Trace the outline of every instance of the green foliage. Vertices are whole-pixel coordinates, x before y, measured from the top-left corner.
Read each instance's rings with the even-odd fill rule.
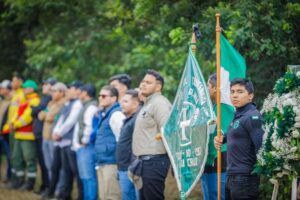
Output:
[[[289,132],[290,128],[292,128],[295,123],[295,116],[296,116],[293,110],[293,107],[291,106],[285,106],[283,109],[283,114],[279,117],[275,118],[277,119],[277,132],[278,138],[281,138],[289,136]]]
[[[84,1],[74,0],[32,0],[28,1],[20,0],[4,0],[1,4],[0,42],[2,49],[0,60],[1,78],[9,78],[12,72],[16,70],[24,72],[26,76],[40,80],[49,76],[55,77],[63,81],[70,81],[74,79],[81,79],[86,82],[94,82],[98,87],[107,83],[107,78],[116,73],[127,73],[133,76],[134,85],[137,86],[147,68],[151,68],[161,71],[166,79],[165,92],[170,99],[174,97],[186,57],[191,34],[192,23],[199,23],[203,38],[197,43],[198,49],[197,56],[205,77],[215,71],[215,13],[220,11],[222,27],[229,40],[245,57],[247,61],[247,76],[252,79],[256,87],[256,95],[258,103],[270,92],[275,81],[285,70],[286,64],[296,64],[300,62],[299,49],[299,29],[300,3],[268,0],[250,2],[246,0],[236,1],[202,1],[181,0],[175,1],[165,0],[143,1],[131,0],[117,1],[107,0],[103,1],[89,0]]]
[[[291,72],[287,72],[284,76],[284,77],[278,80],[275,85],[274,90],[277,94],[281,95],[299,87],[300,85],[300,79],[296,74]]]

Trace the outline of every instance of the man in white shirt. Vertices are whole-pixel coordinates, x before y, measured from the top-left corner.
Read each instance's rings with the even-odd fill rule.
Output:
[[[97,178],[95,168],[95,159],[94,146],[91,142],[90,137],[93,129],[92,124],[94,115],[98,111],[97,102],[95,99],[96,93],[96,89],[94,85],[90,84],[87,84],[81,87],[81,92],[79,98],[83,104],[83,109],[82,109],[77,122],[74,132],[72,148],[76,152],[77,164],[79,175],[83,185],[83,199],[92,200],[97,200]]]
[[[78,194],[78,199],[82,199],[82,184],[80,179],[78,175],[78,172],[75,152],[71,150],[71,146],[73,138],[73,134],[75,126],[78,120],[79,115],[83,106],[81,102],[78,98],[78,90],[83,85],[78,82],[73,82],[69,87],[66,94],[67,101],[63,107],[60,111],[60,115],[56,124],[53,131],[52,139],[57,142],[53,145],[58,145],[61,149],[61,159],[65,177],[65,190],[62,195],[64,199],[71,199],[71,195],[73,183],[73,179],[75,176],[77,180]]]

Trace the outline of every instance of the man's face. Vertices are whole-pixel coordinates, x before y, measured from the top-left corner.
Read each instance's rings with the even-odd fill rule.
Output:
[[[139,102],[135,99],[131,97],[133,96],[126,94],[122,97],[121,101],[121,105],[122,111],[125,115],[130,115],[134,113],[138,107],[139,106]]]
[[[23,91],[25,95],[29,94],[34,92],[34,89],[32,88],[24,88]]]
[[[1,90],[0,95],[1,95],[6,98],[11,98],[11,90],[6,88],[0,88],[0,92]]]
[[[161,85],[156,79],[154,76],[147,74],[146,75],[142,81],[140,85],[141,96],[142,95],[146,97],[150,96],[156,92],[160,92],[161,90]]]
[[[75,87],[71,87],[69,88],[68,89],[66,94],[66,98],[69,100],[76,98],[77,98],[77,89]]]
[[[208,90],[210,95],[211,100],[214,104],[216,101],[216,87],[214,86],[208,81],[207,86],[208,86]]]
[[[22,80],[17,78],[18,77],[14,77],[13,76],[11,84],[12,88],[12,89],[16,90],[16,89],[20,88],[23,82]]]
[[[79,98],[81,94],[82,90],[79,88],[77,88],[76,91],[76,98]]]
[[[49,94],[50,94],[51,86],[51,84],[45,83],[47,84],[43,84],[42,91],[42,93],[46,95]]]
[[[64,92],[62,92],[58,90],[51,90],[51,92],[52,100],[57,101],[64,97]]]
[[[120,83],[118,80],[114,80],[110,82],[110,86],[111,86],[117,89],[119,93],[120,94],[124,94],[126,92],[127,88],[124,84]]]
[[[99,94],[99,103],[100,107],[104,108],[104,109],[109,107],[114,104],[117,100],[116,96],[111,96],[110,91],[108,90],[101,90]]]
[[[238,84],[231,86],[231,93],[230,98],[231,96],[231,101],[234,107],[238,108],[242,107],[247,104],[251,102],[254,96],[254,95],[249,93],[246,89],[245,86]]]
[[[79,95],[79,99],[82,101],[85,101],[86,97],[88,96],[86,91],[82,90],[81,91]]]

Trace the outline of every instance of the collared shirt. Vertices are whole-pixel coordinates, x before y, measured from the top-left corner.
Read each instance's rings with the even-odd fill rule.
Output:
[[[85,110],[83,120],[84,127],[83,131],[83,135],[81,139],[81,142],[87,144],[90,142],[90,136],[92,132],[92,121],[95,114],[98,110],[98,107],[95,105],[91,105]],[[80,144],[79,129],[79,122],[77,122],[75,127],[72,144],[72,149],[76,151],[83,146]]]
[[[111,128],[113,133],[114,133],[116,140],[116,142],[118,142],[120,135],[122,125],[123,127],[123,122],[126,117],[121,111],[118,111],[114,112],[111,116],[110,121],[109,119],[109,124]]]
[[[57,145],[61,147],[64,147],[72,144],[72,138],[64,138],[64,137],[75,125],[77,121],[82,108],[82,104],[79,100],[75,100],[74,104],[72,106],[70,113],[66,119],[65,118],[63,115],[60,116],[54,128],[53,133],[58,134],[61,138],[61,140],[54,143],[55,147]],[[69,101],[65,103],[65,106],[71,103]]]
[[[155,93],[148,97],[145,101],[144,105],[138,115],[136,121],[133,136],[133,141],[132,146],[134,155],[138,156],[143,155],[148,155],[165,154],[166,152],[162,139],[157,139],[156,136],[161,133],[161,129],[164,124],[167,120],[170,114],[171,110],[171,105],[167,98],[160,93]]]

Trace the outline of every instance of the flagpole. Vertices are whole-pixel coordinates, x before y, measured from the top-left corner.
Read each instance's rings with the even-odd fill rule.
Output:
[[[220,140],[221,134],[221,99],[220,84],[221,80],[220,61],[220,34],[221,30],[220,23],[220,13],[217,13],[216,16],[216,54],[217,82],[217,135]],[[217,183],[218,191],[218,200],[221,200],[221,149],[218,150],[217,159],[217,163],[218,185]]]

